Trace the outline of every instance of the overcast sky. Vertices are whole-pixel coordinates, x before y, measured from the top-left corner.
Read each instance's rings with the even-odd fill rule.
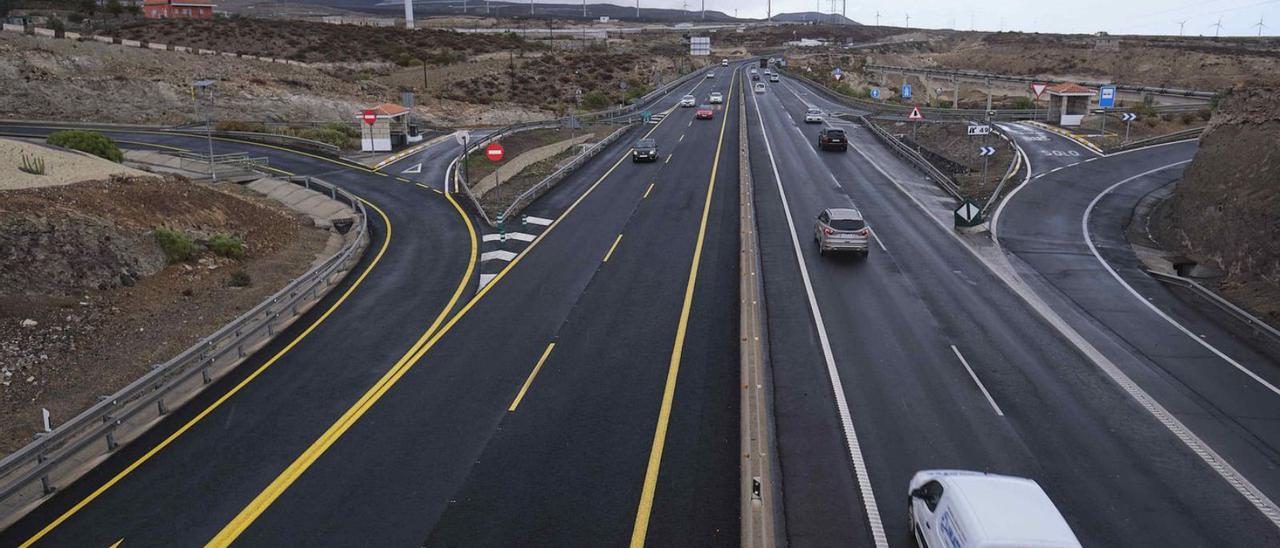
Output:
[[[1180,21],[1186,21],[1185,34],[1211,36],[1220,16],[1222,35],[1255,36],[1259,32],[1256,24],[1261,16],[1266,27],[1261,30],[1264,36],[1280,36],[1280,0],[1038,0],[1029,2],[1005,0],[928,0],[861,2],[847,0],[847,15],[852,19],[867,24],[875,24],[878,10],[881,24],[903,26],[908,12],[912,27],[971,29],[984,30],[1012,30],[1069,33],[1083,33],[1099,31],[1138,34],[1178,34]],[[733,15],[735,7],[739,17],[765,17],[766,0],[706,0],[706,7]],[[773,13],[815,11],[821,4],[821,11],[831,12],[830,0],[773,0]],[[641,6],[678,8],[687,1],[691,10],[698,10],[703,0],[641,0]],[[606,0],[615,4],[634,5],[633,1]],[[835,12],[841,12],[838,3]]]

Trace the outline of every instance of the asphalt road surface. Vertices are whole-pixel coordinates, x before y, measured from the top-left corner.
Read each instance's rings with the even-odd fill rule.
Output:
[[[872,544],[880,526],[889,545],[908,545],[905,484],[914,471],[931,468],[974,469],[1036,478],[1056,502],[1085,546],[1181,545],[1252,546],[1280,541],[1271,523],[1085,357],[940,225],[948,211],[923,211],[920,205],[944,202],[920,183],[921,176],[888,153],[865,128],[842,122],[853,143],[849,153],[816,151],[816,126],[803,124],[803,113],[810,104],[829,112],[841,109],[786,78],[750,101],[753,176],[756,181],[787,529],[792,545]],[[860,207],[878,239],[867,260],[819,256],[813,241],[813,219],[823,207]],[[815,319],[807,289],[820,316],[859,448],[851,457]],[[856,481],[860,471],[869,477],[869,486]]]

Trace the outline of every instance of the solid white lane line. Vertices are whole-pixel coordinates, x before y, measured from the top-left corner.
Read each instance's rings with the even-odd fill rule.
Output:
[[[1056,167],[1050,170],[1049,173],[1054,173],[1064,168],[1061,166],[1057,167]]]
[[[492,260],[498,260],[508,262],[515,258],[517,254],[513,252],[504,250],[497,250],[481,253],[481,262],[484,262]]]
[[[965,358],[954,344],[950,346],[956,356],[965,368],[972,379],[986,398],[997,415],[1003,417],[1004,414],[987,389],[979,379]]]
[[[872,238],[882,250],[882,251],[887,253],[887,249],[880,238],[878,236],[874,229],[871,233]]]
[[[1092,162],[1099,159],[1099,157],[1092,157],[1085,160],[1084,161],[1085,163]]]
[[[553,221],[549,219],[533,216],[526,216],[527,223],[545,226],[551,225]]]
[[[790,209],[763,121],[763,114],[758,105],[757,94],[752,93],[752,97],[781,201],[787,221],[796,260],[799,266],[810,310],[815,323],[827,371],[833,390],[847,445],[874,542],[877,548],[888,548],[888,542],[869,477],[867,467],[861,451],[840,376],[836,367],[827,332],[816,298],[806,264],[803,258],[793,216]]]
[[[510,232],[506,234],[506,238],[510,240],[514,240],[526,242],[530,242],[537,238],[535,235],[518,232]],[[482,241],[487,242],[502,241],[502,234],[486,234],[482,236]]]
[[[1275,394],[1280,396],[1280,389],[1227,355],[1197,335],[1160,309],[1139,293],[1115,271],[1101,255],[1093,242],[1088,224],[1092,212],[1098,202],[1115,189],[1132,181],[1162,170],[1191,162],[1191,160],[1184,160],[1159,167],[1139,174],[1114,184],[1095,197],[1086,210],[1081,222],[1083,237],[1093,255],[1112,277],[1140,302],[1167,322],[1172,325],[1191,339],[1205,348]]]
[[[1280,529],[1280,509],[1273,501],[1159,402],[1134,381],[1046,303],[1015,274],[1004,272],[992,265],[974,248],[968,245],[954,230],[935,217],[923,203],[859,148],[852,148],[911,201],[944,233],[953,239],[998,279],[1002,281],[1037,314],[1061,334],[1131,398],[1136,402],[1270,521]]]

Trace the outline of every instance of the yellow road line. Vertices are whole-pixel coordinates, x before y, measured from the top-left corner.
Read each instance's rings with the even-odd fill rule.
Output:
[[[227,546],[237,538],[286,490],[304,473],[400,379],[420,361],[469,311],[566,218],[611,174],[629,157],[630,151],[624,151],[610,168],[603,174],[530,244],[510,262],[457,313],[419,349],[411,359],[401,367],[390,372],[386,383],[381,382],[367,393],[365,398],[349,411],[350,416],[345,415],[319,438],[229,523],[208,544],[212,546]],[[666,117],[647,131],[643,137],[648,137],[665,122]],[[446,195],[452,201],[451,193]]]
[[[397,176],[396,179],[401,182],[406,183],[410,183],[414,182],[409,179],[403,177]]]
[[[547,347],[539,359],[514,400],[510,405],[508,409],[509,412],[514,412],[523,398],[546,360],[554,348],[556,343],[552,342]]]
[[[622,234],[619,234],[613,243],[604,257],[603,262],[607,263],[622,238]]]
[[[364,203],[376,211],[382,218],[387,227],[387,231],[380,249],[367,267],[348,288],[326,311],[295,338],[245,378],[174,432],[57,518],[51,522],[22,544],[20,548],[26,548],[38,541],[116,484],[159,452],[171,444],[179,437],[231,398],[297,345],[333,313],[361,284],[367,276],[380,261],[388,248],[392,235],[392,225],[385,213],[375,205],[362,199]]]
[[[646,199],[654,187],[656,183],[651,183],[647,189],[642,197],[642,199]]]
[[[643,548],[647,534],[652,508],[678,376],[696,282],[712,201],[725,130],[729,118],[728,111],[736,81],[736,71],[731,84],[714,159],[694,252],[672,352],[654,437],[630,543],[631,548]]]
[[[402,374],[410,360],[432,335],[439,334],[437,329],[457,302],[471,278],[476,260],[478,247],[476,233],[468,216],[450,194],[445,197],[465,220],[472,246],[466,272],[448,304],[432,324],[406,353],[351,407],[287,468],[209,542],[208,546],[226,546],[232,542],[273,502],[295,481],[298,476],[366,411]]]
[[[417,184],[415,185],[424,189],[430,190],[439,194],[444,194],[443,192],[438,189],[433,188],[427,185],[420,183],[414,183]]]

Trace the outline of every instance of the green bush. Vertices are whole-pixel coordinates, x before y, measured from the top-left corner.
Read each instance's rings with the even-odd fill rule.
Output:
[[[582,95],[581,102],[583,108],[589,110],[601,110],[607,108],[610,102],[608,97],[603,93],[599,91],[592,91]]]
[[[169,263],[183,262],[191,259],[195,253],[195,245],[191,238],[182,232],[160,227],[153,231],[156,239]]]
[[[1034,109],[1035,107],[1034,101],[1028,97],[1013,97],[1008,100],[1011,109],[1016,109],[1027,110]]]
[[[19,167],[19,171],[34,175],[45,175],[45,163],[43,159],[33,155],[29,156],[24,153],[21,156],[21,164]]]
[[[245,254],[244,244],[242,240],[234,236],[218,234],[210,238],[207,246],[211,251],[217,255],[238,260],[243,258]]]
[[[113,140],[98,132],[79,130],[64,130],[51,133],[46,140],[48,144],[85,152],[119,163],[123,160],[123,154]]]
[[[227,285],[233,287],[247,287],[252,285],[251,276],[242,270],[237,270],[232,273],[227,281]]]

